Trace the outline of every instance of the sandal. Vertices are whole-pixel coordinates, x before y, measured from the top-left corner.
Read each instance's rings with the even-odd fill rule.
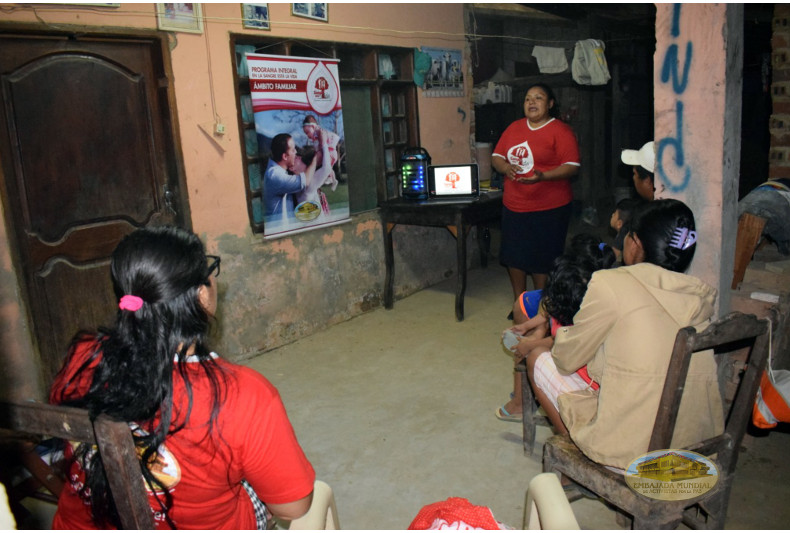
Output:
[[[500,420],[505,421],[522,423],[523,417],[522,413],[518,413],[512,414],[507,411],[504,405],[497,408],[495,412],[495,416]]]

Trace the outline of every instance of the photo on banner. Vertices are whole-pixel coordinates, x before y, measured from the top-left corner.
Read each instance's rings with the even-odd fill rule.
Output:
[[[268,162],[261,170],[262,174],[264,237],[276,237],[343,222],[349,219],[348,179],[344,171],[345,145],[337,59],[291,57],[246,53],[250,84],[253,115],[260,154],[268,154]]]

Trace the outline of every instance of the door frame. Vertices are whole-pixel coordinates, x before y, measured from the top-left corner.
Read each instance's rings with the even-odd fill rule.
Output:
[[[0,367],[6,375],[0,379],[6,386],[7,393],[3,396],[11,399],[36,397],[43,400],[46,395],[42,359],[36,332],[43,324],[35,324],[30,304],[31,293],[27,284],[24,263],[20,249],[19,230],[16,226],[8,191],[8,181],[16,178],[15,173],[7,174],[5,163],[0,163],[0,206],[3,210],[0,231],[0,240],[5,236],[10,271],[0,271],[3,277],[12,276],[17,285],[0,292],[0,308],[6,308],[5,316],[14,316],[13,321],[0,329],[0,343],[4,347],[0,359]],[[19,35],[32,39],[63,38],[76,37],[80,39],[115,40],[143,40],[151,42],[157,52],[154,59],[162,62],[157,68],[163,73],[163,78],[155,80],[158,93],[163,99],[159,103],[167,109],[163,115],[167,158],[167,171],[172,183],[177,183],[176,190],[172,190],[179,208],[175,217],[176,224],[191,230],[192,220],[189,202],[175,93],[171,57],[170,34],[150,29],[98,29],[94,26],[59,24],[57,29],[29,23],[0,22],[0,36]],[[5,254],[0,250],[0,265],[5,262]],[[0,158],[9,157],[9,153],[0,153]]]

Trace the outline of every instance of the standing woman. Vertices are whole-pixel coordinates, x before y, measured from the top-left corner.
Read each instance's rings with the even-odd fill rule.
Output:
[[[203,244],[194,233],[175,227],[141,228],[123,239],[112,255],[111,273],[119,309],[114,327],[77,335],[51,390],[50,403],[86,408],[93,419],[102,413],[130,423],[157,529],[253,529],[265,527],[267,511],[290,521],[304,515],[311,503],[315,473],[298,443],[277,390],[264,377],[251,369],[225,361],[206,347],[208,329],[217,307],[216,277],[220,272],[220,257],[206,255]],[[67,485],[61,494],[53,523],[53,529],[100,529],[120,526],[101,460],[84,444],[75,450],[67,447],[67,456],[73,457]]]
[[[577,174],[580,166],[579,150],[575,135],[570,127],[558,119],[559,108],[551,88],[543,84],[536,84],[528,88],[524,103],[525,120],[521,119],[513,123],[506,129],[493,152],[492,163],[495,170],[505,176],[502,223],[502,240],[500,261],[508,270],[515,300],[526,290],[526,275],[531,274],[535,289],[542,289],[555,258],[563,253],[571,212],[572,191],[569,179]]]

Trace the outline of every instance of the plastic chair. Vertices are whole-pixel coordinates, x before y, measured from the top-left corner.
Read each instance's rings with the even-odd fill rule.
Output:
[[[5,530],[9,530],[16,529],[16,521],[10,509],[5,487],[1,482],[0,485],[0,529]]]
[[[646,497],[634,491],[626,484],[624,476],[588,459],[568,437],[557,435],[548,439],[544,447],[544,471],[564,475],[598,495],[621,512],[631,517],[633,529],[674,529],[682,522],[691,527],[711,529],[723,529],[727,506],[740,446],[749,422],[756,393],[768,357],[770,320],[735,312],[710,325],[705,331],[697,333],[693,327],[682,328],[677,335],[649,445],[645,452],[670,448],[681,398],[691,358],[694,353],[719,347],[723,349],[719,365],[723,365],[726,354],[736,350],[748,350],[745,361],[746,367],[730,407],[723,433],[699,443],[689,445],[683,448],[707,456],[716,464],[719,477],[716,486],[708,492],[689,500],[663,501]]]
[[[524,529],[531,530],[576,530],[580,528],[570,504],[567,499],[558,477],[552,473],[543,473],[536,476],[530,481],[527,494],[525,510]]]
[[[317,479],[314,485],[313,500],[310,508],[306,514],[300,518],[292,521],[289,526],[288,530],[339,530],[340,528],[334,496],[331,487],[326,483]]]
[[[122,526],[126,529],[153,529],[153,516],[140,472],[140,467],[130,428],[126,422],[115,421],[102,414],[95,421],[91,421],[87,410],[45,404],[33,401],[20,403],[0,402],[0,428],[8,430],[6,439],[18,443],[17,449],[27,464],[31,464],[31,473],[56,496],[63,485],[61,480],[54,480],[53,471],[41,460],[37,466],[31,459],[29,444],[38,440],[43,436],[95,444],[104,464],[111,493],[115,502]]]

